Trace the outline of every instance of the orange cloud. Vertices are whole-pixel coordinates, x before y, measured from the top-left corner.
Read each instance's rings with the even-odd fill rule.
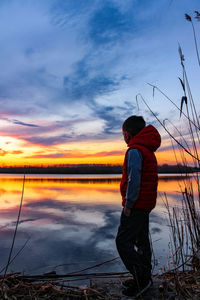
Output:
[[[35,159],[52,158],[76,158],[76,159],[80,158],[97,157],[117,156],[122,156],[124,153],[124,151],[107,151],[94,153],[90,153],[72,152],[73,151],[65,153],[56,153],[42,154],[38,154],[26,157],[27,158]]]
[[[29,142],[21,141],[21,139],[1,136],[0,141],[3,149],[0,150],[1,160],[1,164],[6,166],[11,165],[39,165],[44,164],[46,165],[63,164],[122,164],[124,159],[124,155],[127,149],[122,137],[118,139],[105,140],[75,141],[59,145],[43,146],[34,145],[30,146]],[[176,159],[168,139],[163,139],[162,146],[156,153],[157,160],[159,165],[166,164],[177,164]],[[176,152],[179,164],[182,162],[181,152],[177,149]],[[184,153],[185,156],[189,162],[192,162],[192,158]]]
[[[0,149],[0,156],[5,156],[7,153],[8,152],[2,149]]]

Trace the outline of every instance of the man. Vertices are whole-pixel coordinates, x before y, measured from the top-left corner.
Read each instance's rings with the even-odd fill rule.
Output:
[[[123,165],[123,173],[120,187],[122,198],[122,204],[123,208],[120,221],[118,232],[116,239],[116,243],[119,254],[125,266],[133,276],[133,278],[124,282],[125,288],[122,293],[127,296],[138,296],[145,292],[152,284],[151,275],[151,249],[149,239],[149,214],[156,204],[158,178],[157,163],[154,152],[159,148],[161,142],[161,138],[156,128],[151,125],[147,126],[142,116],[132,116],[124,121],[122,128],[124,139],[128,146]]]

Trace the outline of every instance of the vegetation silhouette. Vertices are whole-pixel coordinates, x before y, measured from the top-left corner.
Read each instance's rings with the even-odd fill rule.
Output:
[[[68,174],[122,174],[122,165],[96,164],[86,164],[82,165],[65,165],[43,166],[16,166],[4,167],[0,167],[0,173],[21,174],[59,174],[61,175]],[[165,164],[158,166],[158,172],[161,174],[165,173],[167,174],[171,173],[174,174],[181,173],[190,173],[200,171],[200,168],[180,164],[172,165]]]

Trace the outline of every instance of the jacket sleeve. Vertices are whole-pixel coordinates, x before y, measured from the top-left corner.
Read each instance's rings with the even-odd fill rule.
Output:
[[[126,195],[126,199],[125,206],[132,209],[137,200],[139,196],[141,179],[142,160],[142,156],[140,151],[137,149],[132,149],[128,151],[127,159],[128,171],[128,185]]]

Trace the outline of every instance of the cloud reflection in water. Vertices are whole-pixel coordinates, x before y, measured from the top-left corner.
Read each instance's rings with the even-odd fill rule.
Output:
[[[24,202],[16,242],[14,255],[23,245],[29,236],[30,240],[21,254],[18,256],[10,267],[10,270],[31,273],[39,273],[51,271],[53,266],[67,264],[67,265],[57,268],[57,272],[69,272],[118,256],[115,245],[115,237],[119,223],[121,208],[121,201],[119,193],[119,181],[115,180],[77,180],[39,179],[35,180],[27,179],[25,186]],[[21,179],[7,178],[0,177],[1,186],[2,186],[0,197],[1,202],[0,219],[0,224],[1,228],[0,235],[1,240],[0,255],[0,265],[4,266],[6,261],[11,243],[19,205],[21,185],[22,185]],[[165,262],[165,254],[167,250],[169,238],[169,232],[166,222],[167,215],[161,198],[158,198],[158,204],[156,209],[151,213],[150,220],[150,227],[155,254],[163,265]],[[180,195],[174,194],[175,182],[162,181],[159,184],[161,192],[163,189],[170,194],[170,202],[178,203]],[[117,261],[101,267],[98,271],[119,271],[124,270],[122,264]]]

